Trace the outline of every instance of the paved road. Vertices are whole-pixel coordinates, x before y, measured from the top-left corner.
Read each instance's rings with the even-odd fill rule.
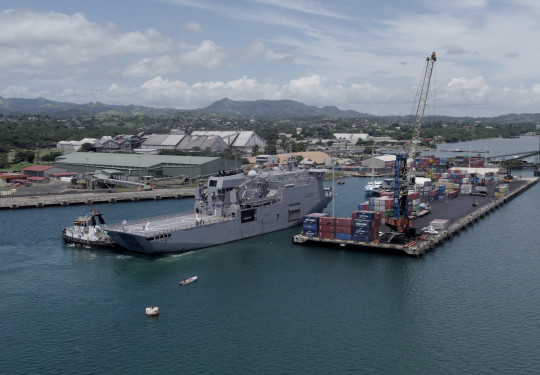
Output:
[[[467,195],[461,194],[456,198],[447,200],[441,199],[433,201],[431,205],[432,207],[432,212],[424,217],[414,220],[414,227],[419,230],[428,225],[433,219],[449,219],[451,222],[459,219],[471,213],[475,210],[498,198],[493,195],[495,186],[499,185],[501,183],[497,183],[493,185],[489,185],[490,191],[490,195],[485,197],[475,196],[475,197]],[[509,184],[510,192],[519,186],[524,185],[525,181],[517,179]],[[473,206],[472,204],[475,199],[479,205]]]

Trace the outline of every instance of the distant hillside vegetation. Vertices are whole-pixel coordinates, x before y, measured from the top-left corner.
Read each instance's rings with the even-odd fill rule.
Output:
[[[109,105],[98,102],[92,102],[84,104],[79,104],[53,101],[43,98],[30,99],[12,98],[6,99],[0,96],[0,113],[7,115],[32,114],[46,115],[59,117],[70,116],[68,117],[78,116],[82,117],[95,115],[106,114],[142,115],[153,116],[159,116],[170,115],[178,112],[180,110],[155,108],[131,105]]]
[[[342,118],[368,118],[407,123],[411,120],[409,116],[376,116],[349,110],[341,110],[334,106],[327,106],[322,108],[311,106],[292,100],[270,100],[236,101],[225,98],[215,102],[204,108],[193,110],[186,110],[166,108],[157,108],[132,105],[111,105],[95,102],[80,104],[53,101],[43,98],[30,99],[12,98],[6,99],[0,96],[0,114],[7,115],[33,114],[46,115],[53,117],[84,117],[102,115],[121,115],[159,117],[191,112],[243,117],[294,118],[322,117],[335,119]],[[540,124],[540,113],[525,113],[521,114],[509,114],[493,117],[466,117],[434,116],[439,121],[462,121],[468,123],[477,121],[484,122],[491,122],[501,124]],[[426,120],[432,117],[426,115]]]
[[[334,106],[328,106],[321,108],[306,105],[302,103],[291,100],[266,100],[244,101],[235,101],[225,98],[215,102],[209,106],[198,110],[198,112],[237,116],[274,117],[282,118],[305,117],[313,117],[320,116],[334,118],[359,118],[374,117],[371,115],[350,110],[341,110]]]

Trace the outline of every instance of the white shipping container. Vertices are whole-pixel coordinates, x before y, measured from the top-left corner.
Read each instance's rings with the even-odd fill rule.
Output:
[[[449,220],[445,219],[435,219],[431,221],[430,224],[434,229],[439,230],[444,230],[448,229],[449,224]]]

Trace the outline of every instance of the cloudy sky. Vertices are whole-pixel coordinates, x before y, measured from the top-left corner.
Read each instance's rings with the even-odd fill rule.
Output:
[[[329,105],[377,115],[410,114],[427,56],[434,50],[437,56],[431,89],[430,114],[462,116],[494,116],[507,113],[540,112],[540,50],[536,44],[540,37],[540,2],[536,0],[399,0],[377,1],[353,0],[108,0],[77,1],[67,0],[1,0],[0,5],[0,96],[22,98],[44,97],[52,100],[82,103],[98,101],[109,104],[129,104],[186,109],[200,108],[226,97],[233,100],[290,99],[319,107]]]

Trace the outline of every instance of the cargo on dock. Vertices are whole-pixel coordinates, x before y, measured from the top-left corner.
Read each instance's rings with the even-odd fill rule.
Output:
[[[419,233],[403,243],[396,243],[386,242],[387,236],[365,237],[361,239],[343,239],[325,234],[329,232],[324,225],[319,228],[312,227],[310,232],[305,226],[302,234],[293,235],[293,242],[297,244],[314,245],[343,249],[373,251],[381,253],[393,253],[414,256],[423,256],[428,251],[443,243],[468,226],[473,224],[502,205],[508,202],[538,182],[538,177],[515,179],[504,187],[497,186],[492,195],[481,197],[476,197],[466,194],[459,195],[450,200],[442,199],[431,202],[431,214],[417,218],[414,222],[415,228],[421,228],[431,225],[436,227],[438,234],[423,234]],[[323,216],[311,215],[315,218],[324,217],[323,223],[340,220],[337,218],[331,218],[322,213]],[[473,199],[478,205],[472,204]]]

